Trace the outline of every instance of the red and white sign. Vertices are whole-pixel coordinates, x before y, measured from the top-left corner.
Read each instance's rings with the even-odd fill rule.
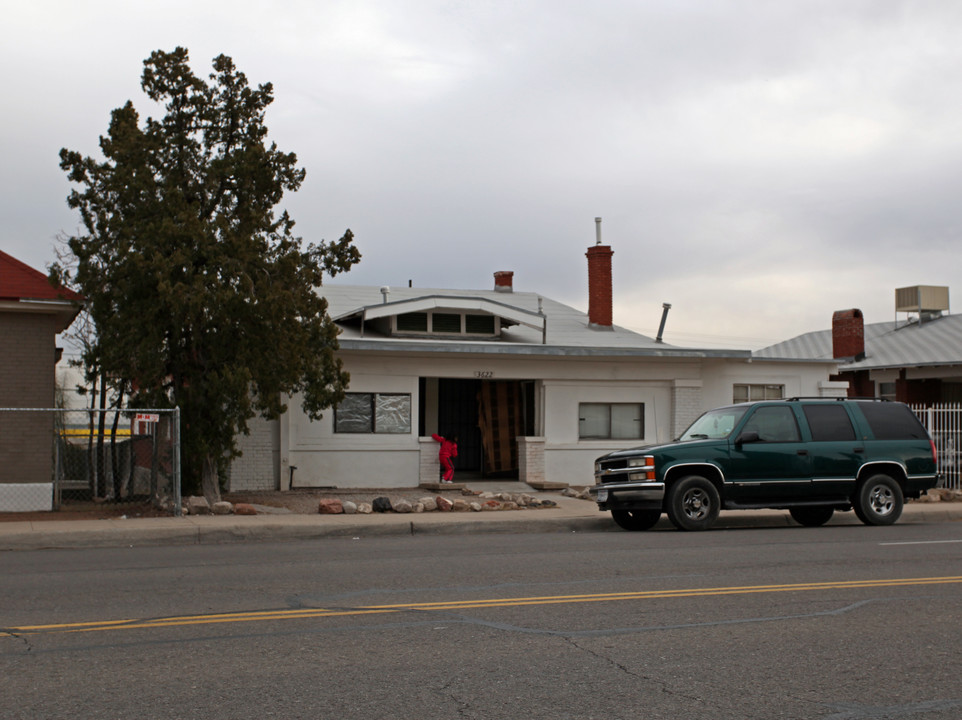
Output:
[[[137,422],[149,422],[154,423],[159,422],[159,414],[153,413],[137,413],[135,418]]]

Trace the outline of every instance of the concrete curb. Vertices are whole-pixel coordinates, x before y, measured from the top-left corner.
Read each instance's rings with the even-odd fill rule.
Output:
[[[133,519],[0,522],[0,550],[76,549],[139,546],[215,544],[250,542],[280,542],[329,538],[362,538],[391,536],[434,535],[622,532],[606,513],[598,512],[593,503],[558,496],[558,508],[490,513],[453,512],[422,514],[325,515],[194,516],[179,518],[137,518]],[[764,527],[797,526],[785,510],[722,511],[713,530]],[[962,503],[908,503],[898,524],[926,524],[962,521]],[[861,525],[853,513],[836,513],[828,525]],[[665,516],[652,531],[674,530]]]

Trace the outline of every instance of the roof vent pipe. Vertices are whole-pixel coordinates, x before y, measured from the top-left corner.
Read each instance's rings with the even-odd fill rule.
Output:
[[[667,317],[669,311],[672,307],[670,303],[663,303],[663,312],[655,342],[662,343],[663,341],[662,339]]]
[[[383,286],[379,289],[382,295],[382,303],[385,304],[388,302],[388,298],[390,291],[390,286]]]
[[[596,229],[596,245],[602,245],[601,232],[601,227],[602,217],[595,217]]]

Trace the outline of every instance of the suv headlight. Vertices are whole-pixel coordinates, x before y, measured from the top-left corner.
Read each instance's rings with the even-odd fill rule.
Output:
[[[642,456],[644,457],[629,458],[628,463],[629,468],[639,468],[640,472],[633,472],[629,474],[629,480],[636,481],[656,481],[655,461],[653,456]]]

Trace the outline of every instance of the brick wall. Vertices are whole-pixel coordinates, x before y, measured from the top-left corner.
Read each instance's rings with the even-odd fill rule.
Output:
[[[702,386],[676,385],[672,389],[672,400],[671,425],[672,439],[679,437],[684,430],[703,412]]]
[[[539,483],[546,481],[544,449],[545,441],[543,437],[525,437],[519,436],[517,439],[519,463],[519,481],[528,483],[535,482]]]
[[[865,351],[864,334],[864,324],[862,312],[856,308],[851,310],[836,311],[832,316],[833,358],[857,358],[863,356]]]
[[[440,479],[439,444],[432,437],[428,436],[419,438],[419,484],[432,483],[437,483]]]
[[[40,314],[0,312],[0,407],[21,407],[48,408],[53,406],[55,398],[55,347],[56,324],[53,317]],[[50,413],[0,413],[0,483],[48,483],[52,482],[53,418]]]
[[[588,259],[589,291],[588,315],[590,324],[602,327],[610,327],[612,323],[612,259],[613,252],[610,246],[597,245],[588,248],[586,255]]]
[[[228,488],[232,492],[274,490],[278,487],[279,475],[279,421],[256,417],[249,421],[250,435],[241,435],[236,439],[243,456],[234,459],[229,470]]]

